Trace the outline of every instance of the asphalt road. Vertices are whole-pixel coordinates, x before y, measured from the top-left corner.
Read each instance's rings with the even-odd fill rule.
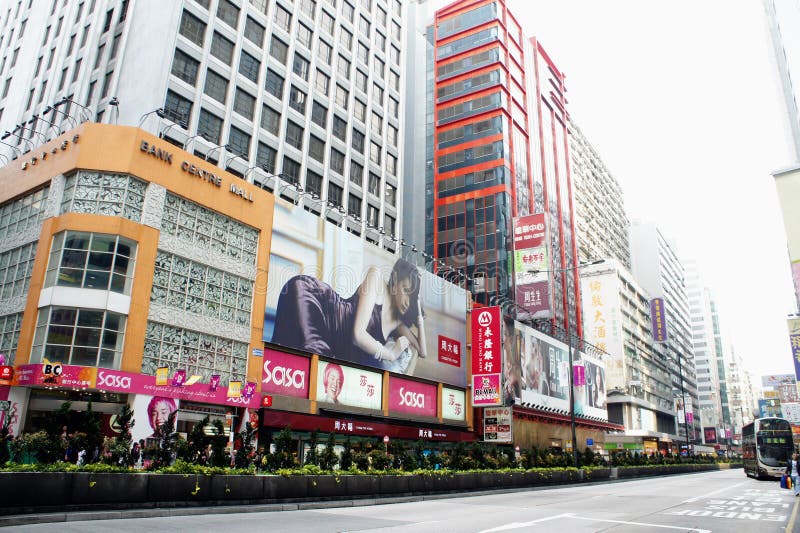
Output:
[[[616,533],[650,531],[687,531],[784,532],[790,522],[800,522],[800,498],[794,497],[792,491],[780,489],[777,481],[759,481],[748,478],[739,470],[733,470],[672,476],[611,483],[533,489],[512,492],[442,498],[391,504],[369,505],[347,502],[336,508],[267,512],[227,512],[223,514],[75,521],[19,526],[14,527],[14,531],[106,532],[146,531],[150,532],[205,531],[223,532],[234,528],[239,531],[302,532],[411,532],[415,533],[561,531],[576,532],[612,531]],[[800,531],[800,525],[795,525],[794,531]]]

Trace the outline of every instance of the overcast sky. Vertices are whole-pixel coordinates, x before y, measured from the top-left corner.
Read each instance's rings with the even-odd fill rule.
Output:
[[[654,221],[677,245],[679,256],[697,258],[706,284],[715,292],[731,344],[757,378],[764,373],[793,373],[785,316],[795,310],[785,235],[771,171],[791,165],[784,114],[761,1],[714,0],[657,2],[636,0],[510,0],[509,5],[528,36],[536,36],[567,77],[568,110],[623,188],[629,217]]]

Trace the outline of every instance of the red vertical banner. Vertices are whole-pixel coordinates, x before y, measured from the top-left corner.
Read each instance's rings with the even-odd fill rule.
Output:
[[[501,400],[500,379],[502,361],[501,316],[500,307],[494,306],[474,310],[472,314],[472,363],[473,385],[473,405],[499,405]]]

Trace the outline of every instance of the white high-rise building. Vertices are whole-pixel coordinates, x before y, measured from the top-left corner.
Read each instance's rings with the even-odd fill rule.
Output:
[[[772,41],[774,56],[783,94],[785,107],[787,114],[787,123],[791,139],[792,154],[794,158],[794,163],[800,162],[800,113],[797,108],[800,100],[800,88],[795,81],[800,74],[800,2],[796,0],[762,0],[765,8],[767,22]],[[791,78],[794,73],[795,80]]]
[[[3,2],[0,12],[0,131],[12,132],[3,136],[0,153],[9,160],[83,120],[141,127],[267,189],[304,204],[306,208],[339,222],[348,213],[347,228],[390,250],[397,248],[402,208],[402,163],[398,152],[404,135],[405,32],[408,7],[401,0],[27,0]]]
[[[676,255],[675,247],[671,245],[654,224],[634,221],[631,226],[630,233],[632,269],[635,278],[648,294],[653,298],[663,298],[667,324],[666,355],[671,362],[673,392],[676,398],[683,396],[691,399],[692,415],[699,412],[696,376],[690,322],[689,302],[686,292],[684,267]],[[688,426],[689,440],[696,439],[699,425],[691,423],[687,418],[686,424],[679,424],[679,433],[685,434],[684,426]],[[687,416],[689,404],[687,400]]]
[[[590,261],[602,259],[614,259],[627,269],[631,269],[631,262],[628,230],[630,223],[625,210],[623,192],[619,183],[606,166],[599,154],[591,144],[574,121],[570,120],[569,125],[570,161],[574,188],[576,235],[578,246],[578,254],[581,261]]]

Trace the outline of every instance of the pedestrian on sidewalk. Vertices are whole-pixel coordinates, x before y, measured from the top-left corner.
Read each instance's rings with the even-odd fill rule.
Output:
[[[800,496],[800,469],[798,461],[798,453],[793,453],[790,460],[788,461],[786,469],[786,475],[790,476],[795,496]]]

